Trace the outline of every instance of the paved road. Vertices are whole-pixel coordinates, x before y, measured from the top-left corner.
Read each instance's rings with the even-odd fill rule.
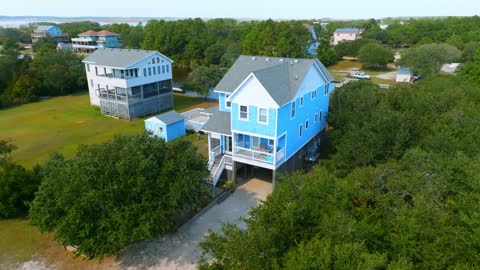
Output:
[[[239,218],[244,217],[248,215],[249,210],[267,197],[272,191],[272,187],[271,183],[255,179],[253,179],[238,187],[235,192],[221,203],[213,206],[202,215],[182,228],[175,234],[156,239],[145,241],[138,244],[132,245],[118,256],[119,269],[183,269],[195,269],[198,258],[201,254],[198,244],[210,229],[217,231],[221,228],[221,224],[226,222],[244,225]]]

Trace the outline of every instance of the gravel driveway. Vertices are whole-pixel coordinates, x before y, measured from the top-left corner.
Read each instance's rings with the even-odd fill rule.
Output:
[[[219,204],[214,205],[202,215],[179,229],[177,233],[159,238],[149,240],[136,244],[130,246],[117,257],[118,265],[118,269],[195,269],[198,258],[201,254],[201,250],[198,245],[210,228],[211,229],[218,232],[221,227],[222,223],[228,222],[241,225],[244,224],[239,217],[246,217],[250,209],[256,206],[272,192],[272,184],[261,180],[253,179],[238,187],[235,192]]]

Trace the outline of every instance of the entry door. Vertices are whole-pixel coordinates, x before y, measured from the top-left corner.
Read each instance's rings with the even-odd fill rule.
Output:
[[[231,153],[232,151],[232,137],[230,136],[224,136],[224,143],[225,153]]]

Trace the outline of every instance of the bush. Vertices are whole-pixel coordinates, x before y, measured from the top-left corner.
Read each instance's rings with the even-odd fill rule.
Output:
[[[134,242],[168,232],[175,228],[174,218],[184,212],[189,211],[203,205],[210,195],[209,187],[203,182],[208,175],[205,161],[198,153],[191,143],[183,139],[178,139],[168,143],[161,139],[142,136],[119,136],[106,143],[81,147],[73,159],[67,160],[58,157],[49,163],[48,171],[31,207],[30,216],[31,222],[43,231],[53,232],[56,238],[64,245],[77,245],[79,252],[91,257],[114,254],[127,245]]]

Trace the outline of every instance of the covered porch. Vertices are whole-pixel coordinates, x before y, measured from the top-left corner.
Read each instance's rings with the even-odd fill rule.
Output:
[[[267,165],[266,168],[273,168],[285,160],[285,135],[275,140],[275,139],[236,133],[234,136],[234,145],[233,152],[236,157],[248,160],[255,162],[247,162],[257,166]]]

